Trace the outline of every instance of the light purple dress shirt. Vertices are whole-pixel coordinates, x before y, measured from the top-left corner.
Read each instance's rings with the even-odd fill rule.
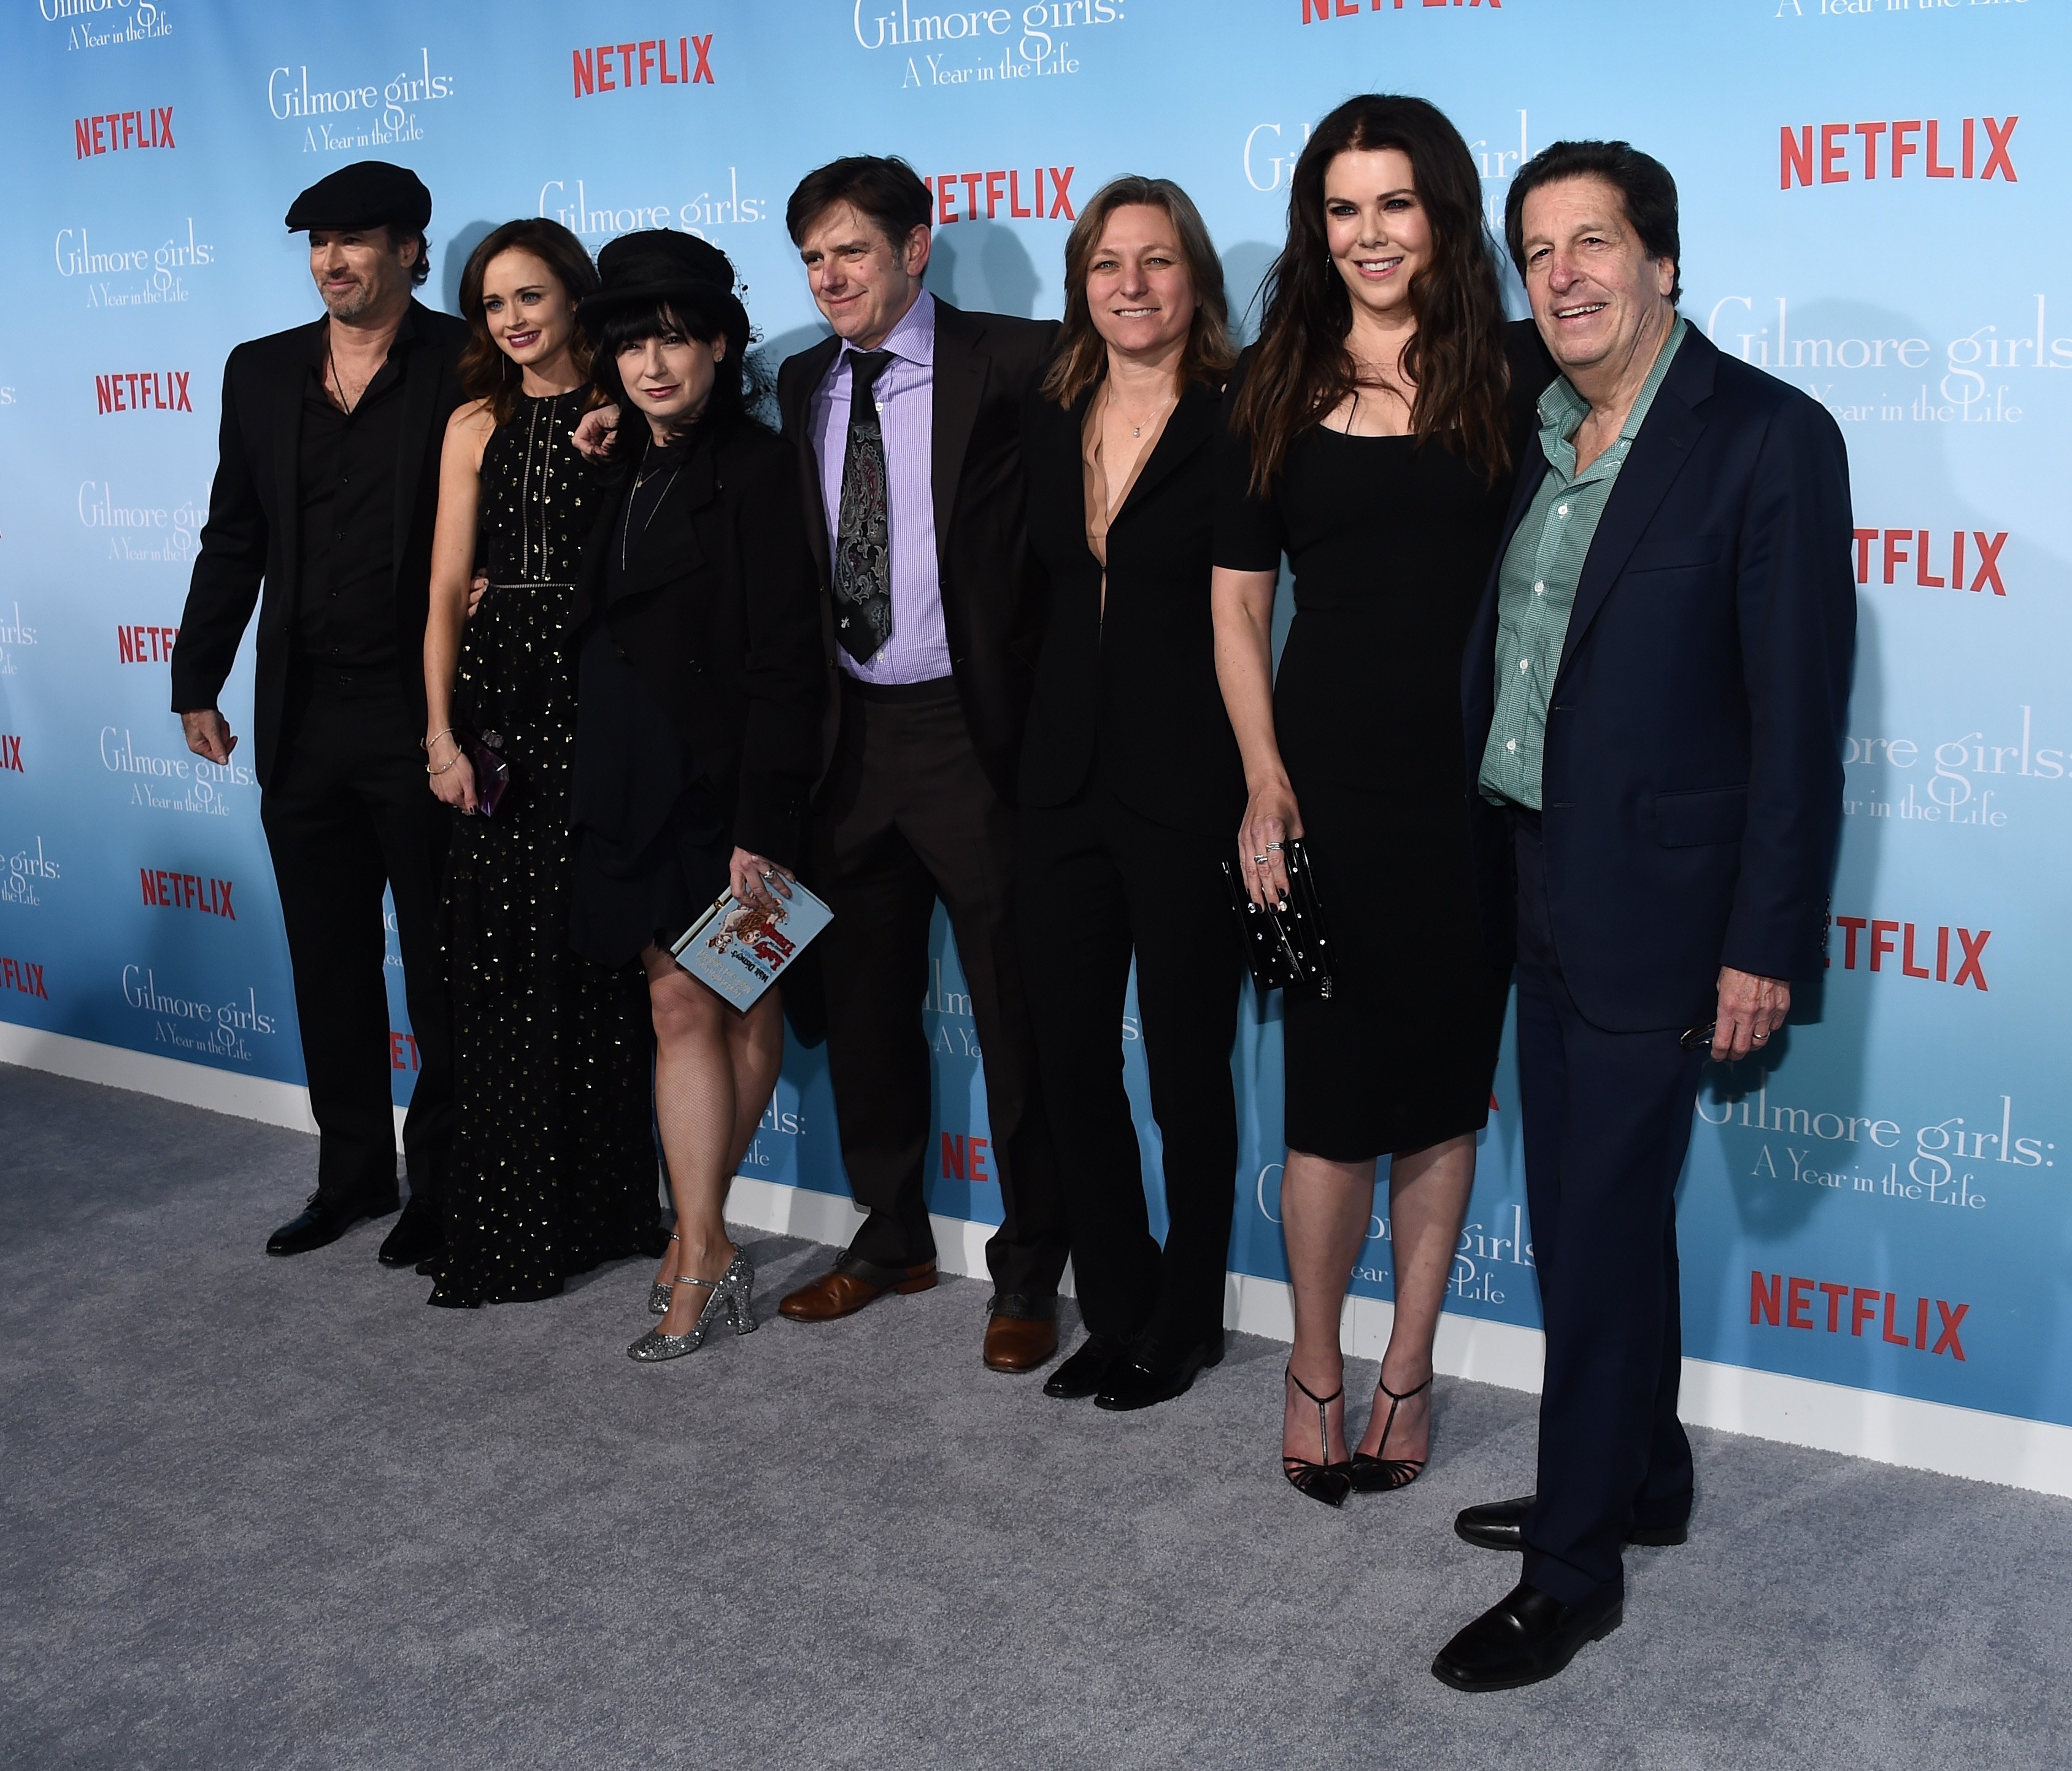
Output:
[[[879,347],[894,354],[873,384],[884,443],[888,480],[891,627],[886,642],[863,663],[837,648],[841,667],[861,681],[883,684],[915,683],[950,676],[952,665],[943,612],[932,492],[932,395],[935,329],[935,299],[924,290]],[[837,531],[853,387],[852,348],[845,340],[812,402],[811,434],[819,465],[831,554]]]

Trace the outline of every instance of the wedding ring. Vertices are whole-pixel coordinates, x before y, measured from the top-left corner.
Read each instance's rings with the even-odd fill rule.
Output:
[[[1260,854],[1252,858],[1255,865],[1264,865],[1267,863],[1268,857],[1267,854]]]
[[[1760,1042],[1766,1040],[1769,1035],[1766,1033],[1758,1032],[1752,1036],[1756,1042]]]

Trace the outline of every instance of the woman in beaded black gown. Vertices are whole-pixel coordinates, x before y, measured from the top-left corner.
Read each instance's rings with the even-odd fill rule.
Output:
[[[527,220],[495,229],[471,255],[462,276],[460,304],[475,333],[461,369],[475,402],[455,412],[445,443],[426,649],[428,779],[434,793],[459,810],[444,899],[446,952],[454,1014],[458,1118],[442,1252],[426,1266],[438,1281],[429,1302],[449,1308],[538,1299],[560,1292],[565,1278],[610,1259],[660,1251],[656,1164],[649,1111],[652,1035],[645,974],[638,965],[609,970],[580,957],[568,946],[575,693],[566,627],[583,537],[596,516],[597,496],[571,434],[585,405],[588,366],[574,305],[597,282],[580,241],[554,222]],[[491,812],[460,733],[499,739],[509,780]],[[478,574],[488,582],[471,616],[468,600]]]

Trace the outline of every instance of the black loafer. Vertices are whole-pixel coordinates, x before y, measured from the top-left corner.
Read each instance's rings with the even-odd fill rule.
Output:
[[[360,1219],[376,1217],[397,1209],[396,1201],[370,1205],[363,1202],[330,1203],[314,1192],[309,1198],[302,1212],[295,1218],[276,1229],[269,1238],[265,1250],[269,1255],[289,1256],[310,1251],[335,1242]]]
[[[1454,1526],[1457,1534],[1470,1544],[1495,1551],[1516,1552],[1523,1551],[1522,1523],[1536,1497],[1527,1496],[1465,1508],[1457,1516]],[[1684,1543],[1688,1538],[1688,1520],[1648,1526],[1637,1522],[1629,1526],[1624,1542],[1635,1547],[1673,1547]]]
[[[1563,1670],[1582,1646],[1610,1634],[1622,1621],[1622,1600],[1617,1595],[1584,1605],[1568,1605],[1523,1581],[1495,1605],[1455,1635],[1432,1662],[1433,1676],[1458,1691],[1479,1692],[1511,1689],[1550,1678]]]
[[[1176,1398],[1187,1390],[1200,1371],[1220,1363],[1224,1352],[1224,1336],[1220,1330],[1192,1349],[1176,1365],[1153,1366],[1139,1361],[1119,1362],[1112,1367],[1095,1398],[1096,1407],[1110,1411],[1128,1411],[1144,1409]]]
[[[1043,1394],[1054,1398],[1076,1400],[1093,1395],[1102,1388],[1112,1369],[1127,1355],[1124,1345],[1099,1336],[1090,1336],[1073,1354],[1061,1363],[1044,1385]]]
[[[421,1262],[437,1255],[443,1248],[443,1227],[438,1213],[429,1206],[420,1206],[413,1199],[383,1242],[376,1255],[380,1263],[388,1267],[417,1266]]]

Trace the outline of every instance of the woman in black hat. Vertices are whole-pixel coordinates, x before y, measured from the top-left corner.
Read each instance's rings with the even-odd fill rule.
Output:
[[[447,425],[425,648],[426,778],[434,795],[460,812],[444,888],[442,929],[454,1025],[458,1123],[433,1304],[458,1308],[557,1294],[567,1276],[661,1243],[648,1106],[650,1040],[645,975],[634,964],[602,968],[570,950],[569,937],[574,671],[569,618],[581,551],[602,498],[570,437],[589,397],[590,349],[577,324],[577,303],[598,284],[589,254],[570,231],[552,221],[527,218],[498,227],[471,253],[461,278],[460,306],[471,328],[458,370],[470,400]],[[492,741],[507,772],[500,793],[475,770]],[[471,620],[470,583],[479,566],[491,583]]]
[[[721,1213],[727,1185],[771,1098],[784,1037],[775,987],[742,1014],[676,965],[668,945],[722,891],[772,906],[800,848],[808,797],[818,767],[824,685],[816,575],[808,547],[795,458],[775,435],[750,416],[749,327],[726,255],[694,236],[652,230],[616,239],[598,255],[602,286],[582,305],[599,389],[623,413],[619,475],[586,548],[575,612],[580,637],[574,813],[578,845],[572,929],[578,949],[607,966],[639,957],[647,970],[656,1041],[656,1102],[677,1224],[649,1301],[661,1320],[628,1349],[637,1361],[663,1361],[693,1351],[722,1309],[738,1334],[752,1328],[750,1264],[729,1240]]]

